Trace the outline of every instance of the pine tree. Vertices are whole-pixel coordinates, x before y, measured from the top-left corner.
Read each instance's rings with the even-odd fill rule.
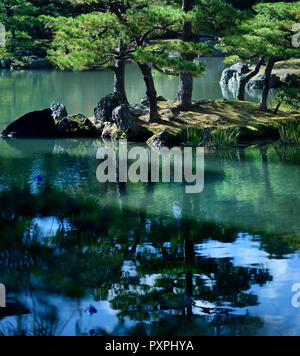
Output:
[[[184,109],[189,107],[192,105],[193,85],[193,74],[190,72],[181,72],[180,75],[179,89],[178,93],[179,107]],[[184,42],[192,42],[192,21],[183,21],[183,38],[182,38]],[[194,0],[182,0],[182,8],[185,13],[190,12],[193,8],[194,4]],[[183,59],[192,61],[194,59],[192,54],[183,54]]]
[[[65,69],[81,70],[103,66],[115,72],[115,91],[119,92],[126,102],[126,97],[124,80],[124,63],[129,60],[137,63],[143,75],[147,90],[147,95],[150,105],[150,122],[158,119],[157,95],[152,74],[151,65],[163,72],[167,71],[178,74],[183,69],[196,72],[203,72],[203,67],[189,61],[183,61],[178,58],[170,58],[170,52],[186,53],[193,50],[199,54],[203,52],[204,45],[199,44],[192,47],[179,40],[160,40],[156,38],[163,38],[166,32],[172,30],[177,31],[185,14],[179,9],[172,6],[163,4],[159,1],[121,1],[102,3],[105,11],[82,15],[76,18],[68,18],[47,19],[58,29],[54,43],[54,51],[50,52],[50,57],[60,68]]]
[[[236,20],[243,17],[241,12],[233,8],[233,6],[222,0],[182,0],[182,10],[187,14],[182,24],[182,28],[178,31],[177,36],[185,44],[186,50],[181,52],[181,61],[190,63],[190,68],[186,64],[183,71],[179,72],[180,80],[178,95],[179,107],[183,109],[189,108],[192,104],[193,86],[193,77],[197,76],[201,76],[204,70],[203,66],[199,65],[198,70],[192,65],[196,58],[204,54],[208,54],[207,47],[202,45],[202,48],[199,47],[199,41],[203,38],[209,38],[213,41],[217,41],[220,37],[224,35],[225,31],[235,25]],[[171,71],[166,71],[168,75]],[[176,6],[177,1],[173,6]],[[187,50],[189,47],[190,51]]]
[[[62,13],[65,16],[70,16],[75,11],[67,0],[0,0],[0,23],[4,23],[8,34],[7,51],[13,55],[15,55],[16,51],[25,52],[34,52],[36,48],[40,46],[37,42],[41,39],[51,39],[51,33],[47,33],[44,28],[43,22],[38,16],[43,15],[60,16]]]
[[[14,0],[2,0],[0,3],[0,22],[3,23],[7,30],[11,35],[8,42],[8,51],[14,51],[17,46],[20,45],[19,39],[23,40],[23,44],[31,40],[31,36],[29,34],[29,30],[37,26],[38,21],[35,16],[38,10],[30,1]]]
[[[270,81],[273,69],[276,62],[290,59],[294,57],[299,58],[299,49],[293,46],[293,40],[294,32],[292,31],[293,27],[299,20],[297,18],[299,13],[300,1],[292,3],[284,3],[282,2],[273,4],[269,3],[257,5],[253,8],[255,12],[254,16],[247,20],[242,22],[235,28],[235,32],[224,37],[223,42],[224,48],[226,52],[232,55],[228,60],[253,60],[260,57],[260,59],[255,71],[249,75],[242,78],[239,85],[239,99],[243,100],[246,83],[252,77],[257,74],[264,60],[266,63],[264,87],[261,100],[260,108],[263,112],[267,110],[267,102],[270,89]]]

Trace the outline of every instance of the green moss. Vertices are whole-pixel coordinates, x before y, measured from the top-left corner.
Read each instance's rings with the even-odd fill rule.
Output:
[[[221,99],[195,102],[189,111],[182,111],[178,110],[178,102],[165,102],[159,103],[160,110],[159,111],[161,119],[157,122],[151,123],[146,122],[147,116],[139,117],[137,121],[138,133],[146,133],[139,135],[138,141],[146,141],[149,137],[165,130],[179,137],[186,136],[186,139],[182,138],[182,142],[190,141],[194,137],[198,142],[198,137],[195,137],[195,129],[200,135],[205,129],[212,128],[219,129],[240,128],[239,143],[250,143],[256,141],[265,141],[269,140],[278,141],[280,137],[278,129],[282,123],[300,119],[299,113],[289,111],[284,109],[279,111],[278,116],[271,112],[263,112],[259,110],[259,105],[250,102],[232,101]]]

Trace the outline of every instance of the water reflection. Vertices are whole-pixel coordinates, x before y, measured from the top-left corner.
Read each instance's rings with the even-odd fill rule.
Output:
[[[95,154],[101,142],[93,140],[1,140],[0,161],[1,172],[0,219],[0,281],[6,285],[10,298],[15,298],[9,315],[0,314],[0,333],[6,334],[54,335],[136,334],[151,335],[208,335],[299,334],[299,311],[291,307],[291,285],[298,283],[299,259],[299,186],[298,150],[274,146],[251,149],[206,152],[206,190],[200,195],[186,195],[181,184],[98,184],[95,175],[97,164]],[[44,178],[42,183],[34,179],[38,173]]]
[[[228,233],[234,241],[234,232],[212,225],[200,227],[192,221],[167,219],[161,216],[148,216],[147,219],[134,212],[104,207],[100,208],[96,202],[80,197],[71,197],[46,186],[35,196],[27,189],[14,190],[2,194],[0,201],[2,214],[1,221],[1,277],[10,293],[33,295],[31,306],[34,328],[31,332],[36,334],[38,329],[41,335],[55,334],[60,311],[49,303],[48,296],[57,295],[79,300],[92,292],[95,301],[108,300],[111,308],[118,311],[117,316],[122,324],[128,316],[131,321],[142,322],[150,334],[154,334],[158,323],[162,323],[165,318],[172,316],[177,324],[174,333],[181,332],[181,326],[192,321],[202,315],[211,315],[214,323],[216,317],[223,315],[227,317],[233,313],[233,308],[243,308],[258,304],[257,297],[248,292],[253,284],[262,285],[273,279],[264,268],[246,268],[234,266],[229,258],[209,258],[196,252],[195,241],[200,244],[210,230],[220,234],[222,240]],[[50,214],[60,222],[57,233],[41,240],[37,225],[33,228],[32,220],[37,216],[44,216]],[[165,326],[164,335],[170,334],[169,326]],[[28,326],[25,322],[22,332],[26,332]],[[44,299],[38,300],[42,292]]]

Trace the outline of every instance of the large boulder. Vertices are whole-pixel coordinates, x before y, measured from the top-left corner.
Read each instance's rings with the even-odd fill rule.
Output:
[[[227,68],[223,71],[222,76],[220,82],[221,85],[229,85],[231,80],[233,80],[237,82],[240,78],[242,76],[250,71],[249,67],[247,64],[239,62],[233,65],[229,68]]]
[[[2,136],[11,137],[51,137],[55,135],[55,122],[52,116],[52,112],[50,109],[46,109],[42,111],[37,111],[29,113],[23,116],[12,123],[2,132]]]
[[[232,70],[229,68],[225,69],[222,73],[222,74],[220,82],[221,85],[228,85],[228,84],[230,80],[236,72]]]
[[[56,128],[57,133],[61,136],[74,137],[99,137],[101,133],[97,128],[92,122],[92,121],[83,115],[79,114],[71,115],[62,119],[57,123]]]
[[[230,69],[239,73],[240,74],[246,74],[250,72],[249,65],[248,65],[244,63],[240,62],[238,63],[237,63],[231,66]]]
[[[125,133],[133,132],[136,130],[136,126],[134,118],[131,112],[128,107],[128,106],[123,104],[115,109],[112,114],[113,121],[116,125],[118,129]]]
[[[228,88],[229,90],[233,95],[235,98],[235,93],[237,93],[239,83],[241,78],[241,73],[240,75],[237,71],[233,73],[233,75],[228,82]]]
[[[298,80],[298,76],[296,74],[286,73],[284,75],[283,73],[280,77],[281,82],[288,85],[290,87],[297,87],[299,83]]]
[[[265,73],[262,73],[247,83],[247,88],[251,90],[261,90],[265,87],[264,86],[266,75]],[[273,88],[277,88],[281,86],[281,81],[279,77],[277,75],[273,74],[271,76],[270,83],[270,87]]]
[[[171,147],[176,145],[179,144],[179,140],[172,134],[170,133],[166,130],[163,131],[151,137],[147,142],[148,145],[155,147]]]
[[[114,94],[110,94],[101,99],[97,104],[94,110],[95,119],[95,123],[102,122],[112,122],[112,114],[115,108],[121,105],[121,101],[119,95],[115,93]]]
[[[54,120],[62,120],[62,119],[67,117],[68,115],[67,111],[64,105],[58,102],[53,102],[50,107],[52,112],[52,117],[53,115]]]

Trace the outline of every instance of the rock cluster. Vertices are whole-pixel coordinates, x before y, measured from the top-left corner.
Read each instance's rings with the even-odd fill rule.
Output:
[[[23,116],[12,123],[2,132],[2,136],[7,137],[100,137],[118,138],[130,136],[135,133],[136,129],[135,117],[148,112],[148,109],[142,106],[129,106],[120,103],[119,97],[115,94],[109,94],[98,102],[95,111],[95,122],[81,114],[69,115],[65,106],[59,102],[52,102],[50,109],[29,113]]]
[[[223,87],[228,86],[230,91],[235,92],[238,86],[239,81],[242,76],[250,72],[249,66],[244,63],[237,63],[228,68],[224,70],[221,77],[220,84]],[[299,83],[297,75],[288,73],[279,76],[273,73],[270,81],[270,88],[279,88],[282,84],[286,84],[291,87],[298,87]],[[246,86],[247,90],[251,91],[262,90],[264,86],[266,73],[261,73],[249,81]]]

